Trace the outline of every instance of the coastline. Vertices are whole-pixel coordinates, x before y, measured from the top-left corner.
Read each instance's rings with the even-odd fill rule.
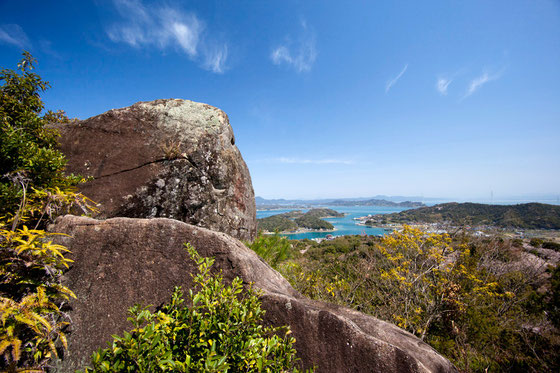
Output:
[[[361,226],[357,225],[357,218],[369,215],[373,216],[378,214],[399,212],[403,210],[399,208],[387,208],[383,207],[377,208],[372,208],[369,206],[353,206],[351,207],[342,207],[336,212],[345,216],[321,216],[322,219],[334,225],[335,231],[327,228],[319,229],[304,229],[295,227],[285,226],[286,230],[278,232],[289,239],[311,239],[331,235],[335,236],[340,235],[360,235],[364,234],[373,235],[383,235],[388,233],[394,229],[394,227],[385,227],[388,229],[381,229],[369,226]],[[277,212],[269,212],[259,209],[256,215],[261,219],[267,218],[272,215],[286,212],[288,210]],[[265,234],[269,235],[274,234],[274,226],[270,226],[271,230]]]
[[[316,229],[298,228],[297,230],[293,231],[284,231],[278,232],[279,234],[292,235],[303,233],[307,233],[314,232],[323,233],[334,232],[338,230],[335,228],[331,230],[321,229]],[[268,235],[272,235],[276,233],[274,232],[266,231],[262,231],[262,233]]]

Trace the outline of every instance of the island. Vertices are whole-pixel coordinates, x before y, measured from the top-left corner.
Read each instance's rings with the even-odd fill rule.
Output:
[[[334,227],[330,222],[323,220],[323,218],[342,217],[345,215],[343,214],[331,209],[321,208],[311,209],[305,213],[300,210],[295,210],[281,214],[279,214],[257,220],[258,225],[258,229],[269,233],[277,231],[283,233],[296,233],[310,231],[334,231]]]
[[[560,229],[560,206],[538,203],[531,203],[512,205],[494,205],[474,203],[459,203],[453,202],[403,211],[398,213],[373,215],[359,218],[360,223],[365,225],[383,227],[401,224],[436,224],[450,226],[482,226],[503,228],[526,229]]]

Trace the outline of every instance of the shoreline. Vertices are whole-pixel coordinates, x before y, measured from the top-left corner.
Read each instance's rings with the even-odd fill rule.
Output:
[[[319,229],[312,229],[300,228],[295,231],[286,231],[278,232],[279,234],[292,235],[304,233],[325,233],[334,232],[338,230],[335,228],[331,230]],[[271,235],[275,234],[275,232],[263,231],[263,234]]]

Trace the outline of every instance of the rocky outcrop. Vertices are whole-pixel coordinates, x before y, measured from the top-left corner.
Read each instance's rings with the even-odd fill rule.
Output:
[[[75,261],[65,275],[65,283],[77,294],[77,299],[71,301],[69,315],[72,320],[72,330],[68,337],[69,351],[57,368],[57,372],[69,372],[84,365],[94,350],[105,346],[113,334],[120,334],[131,327],[126,322],[126,310],[136,303],[159,305],[168,300],[174,286],[190,287],[194,264],[189,260],[183,244],[188,241],[204,256],[215,256],[215,269],[221,270],[225,279],[230,280],[237,276],[247,283],[252,282],[263,291],[262,300],[266,311],[265,322],[275,325],[289,324],[297,341],[296,348],[304,367],[317,366],[317,372],[455,372],[454,367],[429,346],[412,335],[390,324],[352,310],[306,299],[299,295],[285,279],[240,242],[224,234],[169,219],[142,219],[116,218],[103,221],[68,215],[58,219],[50,230],[67,234],[56,239],[72,251],[69,257]]]
[[[70,125],[56,126],[61,134],[59,145],[69,161],[67,171],[93,178],[80,186],[81,192],[100,204],[98,217],[104,218],[120,216],[145,218],[164,217],[175,219],[226,233],[239,239],[249,240],[255,237],[256,229],[256,213],[253,189],[249,172],[235,144],[234,135],[227,116],[223,111],[208,105],[185,100],[171,99],[137,103],[127,108],[111,110],[103,114]]]

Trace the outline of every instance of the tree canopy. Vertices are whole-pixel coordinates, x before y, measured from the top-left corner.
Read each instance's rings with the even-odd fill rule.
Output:
[[[73,187],[79,182],[80,178],[63,174],[66,163],[64,155],[56,148],[56,131],[48,127],[49,122],[69,122],[63,111],[44,111],[44,105],[40,94],[49,88],[49,83],[33,72],[36,61],[29,52],[23,52],[23,57],[16,70],[1,68],[0,74],[0,216],[14,223],[13,227],[17,226],[22,220],[35,218],[37,224],[45,214],[50,214],[64,205],[72,205],[75,198],[81,196],[74,193]]]

